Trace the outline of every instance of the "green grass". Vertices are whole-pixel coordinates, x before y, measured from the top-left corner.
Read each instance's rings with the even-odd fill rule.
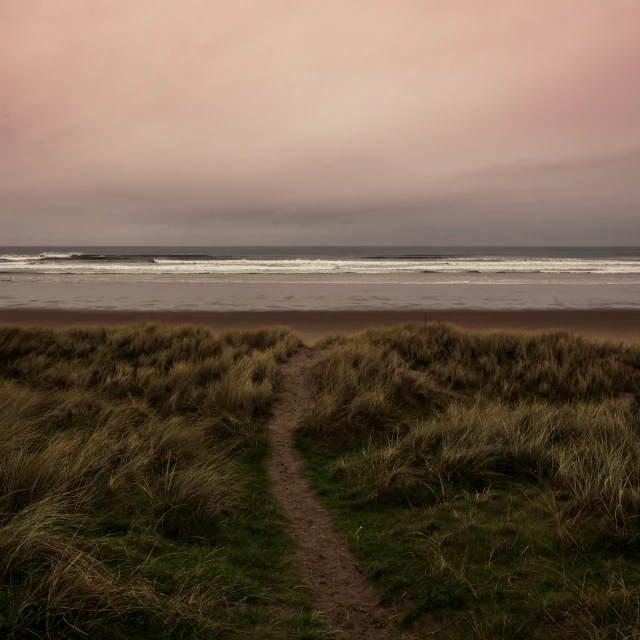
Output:
[[[312,482],[344,531],[368,576],[380,586],[386,602],[400,602],[405,615],[401,623],[418,629],[434,620],[456,636],[479,638],[625,638],[640,635],[640,401],[639,348],[586,339],[564,332],[534,334],[465,332],[443,324],[366,331],[348,341],[332,339],[316,369],[317,399],[305,420],[298,442],[309,462],[307,470]]]
[[[76,328],[59,332],[34,329],[1,328],[0,336],[0,636],[10,638],[198,638],[325,638],[326,633],[301,589],[282,515],[270,494],[263,462],[268,448],[263,428],[278,383],[279,365],[302,343],[284,328],[215,335],[203,328],[142,325],[116,328]]]

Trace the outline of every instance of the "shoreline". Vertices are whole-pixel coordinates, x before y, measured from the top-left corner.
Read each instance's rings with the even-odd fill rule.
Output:
[[[515,310],[444,310],[302,311],[190,311],[186,310],[164,311],[75,310],[69,309],[11,309],[0,309],[0,325],[33,326],[59,328],[77,325],[114,325],[139,322],[156,322],[172,324],[202,324],[219,331],[234,329],[248,329],[272,325],[286,325],[299,332],[306,341],[312,343],[331,333],[351,334],[370,327],[383,327],[406,323],[422,323],[426,321],[445,321],[469,329],[481,330],[502,329],[531,331],[554,329],[565,329],[589,336],[628,342],[640,341],[640,309],[578,309],[556,310],[527,309]]]

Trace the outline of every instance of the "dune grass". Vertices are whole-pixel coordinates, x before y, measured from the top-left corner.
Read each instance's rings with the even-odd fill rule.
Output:
[[[566,332],[527,334],[503,332],[473,333],[442,324],[365,331],[349,340],[332,337],[315,372],[318,396],[301,429],[299,444],[309,461],[308,472],[321,496],[334,512],[367,573],[383,590],[385,601],[403,602],[404,624],[419,626],[434,618],[449,632],[461,637],[490,638],[538,638],[557,637],[630,638],[640,633],[640,347],[586,339]]]
[[[115,328],[75,328],[58,332],[39,329],[0,328],[0,636],[8,638],[224,638],[228,637],[321,638],[326,634],[300,589],[282,516],[269,493],[262,462],[267,450],[263,428],[278,382],[278,367],[301,343],[298,337],[281,328],[215,335],[204,328],[140,325]]]

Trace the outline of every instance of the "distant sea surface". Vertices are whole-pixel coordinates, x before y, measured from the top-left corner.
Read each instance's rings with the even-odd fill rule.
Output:
[[[134,309],[253,310],[423,309],[620,308],[640,308],[640,247],[0,247],[0,308]]]

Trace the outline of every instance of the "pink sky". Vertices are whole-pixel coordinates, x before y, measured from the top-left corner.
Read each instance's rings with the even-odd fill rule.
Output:
[[[144,243],[253,244],[269,243],[444,244],[559,244],[640,243],[640,2],[636,0],[437,1],[427,0],[130,0],[0,0],[0,218],[3,244],[133,244]]]

